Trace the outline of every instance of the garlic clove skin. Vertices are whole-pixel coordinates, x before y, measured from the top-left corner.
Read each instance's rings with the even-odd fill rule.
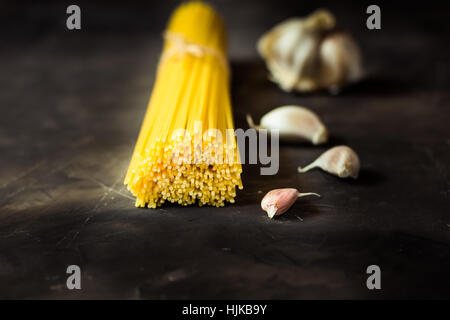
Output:
[[[261,206],[263,210],[267,212],[268,216],[272,219],[274,216],[280,215],[286,212],[295,202],[299,197],[314,195],[320,197],[320,195],[313,193],[300,193],[297,189],[291,188],[285,188],[281,189],[275,189],[268,192],[264,197],[261,202]]]
[[[251,117],[247,115],[247,121],[250,127],[257,129],[279,130],[279,135],[281,140],[294,140],[305,139],[312,142],[315,145],[324,144],[328,139],[328,130],[318,116],[314,112],[304,107],[291,105],[289,106],[282,106],[274,109],[262,117],[260,121],[260,125],[255,125]]]
[[[298,167],[298,172],[303,173],[308,171],[314,168],[318,167],[325,171],[335,175],[341,178],[345,178],[350,177],[357,179],[359,174],[360,166],[360,161],[358,156],[354,150],[347,146],[338,146],[330,149],[325,152],[320,156],[313,162],[304,168]]]
[[[279,85],[281,89],[288,92],[292,91],[309,92],[325,88],[335,90],[362,77],[361,56],[359,48],[351,36],[343,32],[336,32],[336,23],[335,18],[331,12],[321,9],[304,18],[291,18],[275,26],[261,37],[257,44],[258,51],[265,61],[270,73],[270,78]]]

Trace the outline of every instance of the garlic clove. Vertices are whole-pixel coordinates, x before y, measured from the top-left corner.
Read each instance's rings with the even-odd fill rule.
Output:
[[[285,91],[292,91],[307,92],[325,88],[332,90],[338,89],[348,83],[362,78],[361,56],[359,48],[354,40],[349,34],[336,31],[336,21],[332,13],[326,10],[319,10],[304,18],[291,18],[277,25],[261,36],[257,44],[258,51],[265,61],[270,73],[270,79],[277,83]]]
[[[260,121],[260,125],[255,125],[250,115],[247,115],[247,121],[250,127],[257,129],[279,130],[280,139],[285,140],[292,140],[305,139],[312,142],[315,145],[322,144],[328,141],[328,132],[326,127],[317,115],[309,109],[299,106],[290,105],[276,108],[263,116]]]
[[[326,151],[313,162],[310,164],[302,168],[298,166],[298,172],[303,173],[308,171],[314,168],[318,167],[325,171],[335,175],[341,178],[351,177],[355,179],[358,177],[360,168],[360,161],[358,156],[354,150],[347,146],[336,146]]]
[[[356,82],[362,78],[364,74],[362,67],[362,60],[359,48],[354,40],[349,34],[342,32],[335,32],[324,39],[321,45],[320,52],[320,60],[322,61],[321,76],[321,82],[323,86],[333,90],[336,90],[344,84]]]
[[[275,189],[268,192],[264,197],[261,202],[261,206],[263,210],[267,212],[268,215],[271,219],[275,216],[280,215],[286,212],[295,202],[297,198],[306,196],[313,195],[320,197],[320,195],[313,193],[300,193],[297,189],[291,188],[284,188],[282,189]]]

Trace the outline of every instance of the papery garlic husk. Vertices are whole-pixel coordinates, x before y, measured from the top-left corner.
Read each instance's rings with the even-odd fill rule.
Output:
[[[278,84],[285,91],[292,91],[307,92],[325,88],[335,91],[345,84],[359,80],[363,74],[360,50],[357,44],[348,33],[337,31],[335,18],[331,12],[321,9],[304,18],[291,18],[277,25],[259,39],[257,46],[258,51],[264,59],[271,74],[271,79]]]
[[[328,132],[326,127],[317,115],[312,111],[304,107],[291,105],[289,106],[282,106],[274,109],[263,116],[260,121],[260,125],[255,125],[250,115],[247,115],[247,121],[250,127],[257,129],[267,129],[269,130],[278,129],[280,139],[285,141],[306,140],[310,141],[315,145],[321,144],[327,142],[328,138]]]
[[[298,198],[306,196],[313,195],[320,197],[320,195],[316,193],[300,193],[297,189],[291,188],[284,188],[282,189],[275,189],[268,192],[264,197],[261,202],[261,206],[264,211],[266,211],[268,215],[271,219],[275,216],[280,215],[286,212],[295,202]]]
[[[335,175],[341,178],[345,178],[350,177],[357,179],[359,174],[360,166],[360,161],[358,156],[354,150],[347,146],[336,146],[326,151],[313,162],[307,166],[302,168],[298,166],[298,172],[303,173],[317,167],[325,171]]]

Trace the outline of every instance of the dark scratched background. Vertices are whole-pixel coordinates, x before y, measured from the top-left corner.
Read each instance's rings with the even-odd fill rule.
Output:
[[[367,1],[212,1],[227,22],[232,73],[232,99],[237,127],[246,128],[243,117],[249,112],[257,119],[274,107],[286,104],[299,104],[309,107],[321,116],[331,132],[331,140],[327,146],[282,145],[280,149],[280,172],[275,176],[260,176],[258,165],[245,165],[243,175],[244,189],[238,193],[236,204],[222,208],[165,206],[156,210],[136,209],[132,198],[122,183],[147,104],[162,43],[161,36],[170,13],[179,1],[2,1],[0,8],[0,298],[14,299],[33,298],[155,298],[250,298],[276,299],[321,298],[449,298],[450,242],[450,104],[449,9],[444,2],[376,2],[382,11],[382,30],[370,31],[365,28]],[[364,81],[335,97],[323,92],[305,95],[287,94],[267,80],[267,72],[254,47],[258,37],[276,23],[293,16],[303,16],[320,7],[326,7],[335,13],[341,26],[350,31],[361,45],[368,74]],[[356,181],[340,180],[318,170],[300,176],[295,169],[313,160],[327,148],[337,144],[347,144],[357,150],[362,160],[361,177]],[[283,216],[271,222],[260,208],[261,193],[279,187],[293,187],[322,194],[322,199],[301,199]],[[66,6],[78,3],[82,12],[82,31],[66,30]],[[366,267],[372,264],[380,265],[382,273],[382,290],[369,291],[366,287]],[[66,267],[73,264],[81,266],[82,290],[69,291],[66,287]]]

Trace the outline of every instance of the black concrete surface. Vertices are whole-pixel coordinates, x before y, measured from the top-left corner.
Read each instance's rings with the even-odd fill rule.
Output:
[[[44,1],[1,3],[0,8],[0,221],[0,298],[13,299],[36,298],[67,299],[114,298],[134,299],[237,298],[289,299],[308,298],[449,298],[450,271],[450,118],[449,83],[450,77],[448,8],[439,2],[380,4],[382,11],[382,30],[370,31],[365,28],[367,2],[263,1],[213,1],[228,23],[234,115],[237,126],[245,128],[245,114],[250,113],[257,119],[272,108],[284,104],[299,104],[309,107],[321,116],[331,132],[330,143],[325,146],[282,144],[280,155],[280,172],[275,176],[260,176],[258,165],[245,165],[243,175],[244,189],[238,193],[236,204],[222,208],[165,206],[157,210],[136,209],[132,198],[122,183],[148,100],[162,43],[161,34],[168,16],[177,2],[144,2],[78,1],[82,11],[82,31],[67,31],[65,25],[67,3]],[[286,94],[267,79],[267,72],[255,49],[257,38],[275,23],[294,15],[304,15],[321,6],[326,6],[336,14],[343,27],[351,31],[362,47],[368,72],[366,80],[335,97],[323,92],[305,95]],[[347,144],[357,150],[362,160],[361,177],[356,181],[340,180],[317,170],[303,175],[296,174],[296,167],[308,163],[329,147],[338,144]],[[280,186],[321,193],[322,199],[301,199],[281,218],[271,221],[259,207],[263,193]],[[380,265],[382,275],[382,290],[369,291],[366,287],[366,267],[372,264]],[[83,289],[71,291],[66,288],[66,267],[73,264],[81,266]]]

